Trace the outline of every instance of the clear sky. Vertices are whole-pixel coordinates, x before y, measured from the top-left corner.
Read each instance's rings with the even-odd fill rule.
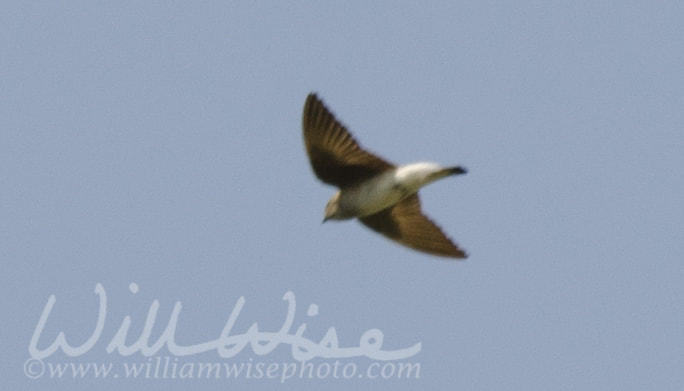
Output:
[[[337,360],[355,374],[349,378],[291,378],[283,384],[288,389],[623,390],[681,390],[684,381],[684,4],[674,1],[488,2],[195,2],[135,1],[54,3],[9,1],[0,14],[0,258],[2,263],[0,380],[10,389],[274,389],[280,378],[198,379],[124,378],[123,366],[165,359],[177,365],[204,363],[250,364],[297,363],[285,338],[306,322],[304,336],[317,343],[333,327],[340,347],[312,360],[322,374]],[[469,174],[445,179],[420,191],[424,211],[471,255],[465,262],[447,261],[402,248],[353,221],[320,225],[325,204],[335,190],[316,180],[305,154],[301,132],[301,112],[307,93],[315,91],[364,146],[396,164],[424,160],[468,167]],[[216,349],[185,356],[164,346],[150,356],[106,351],[127,315],[131,323],[126,346],[138,340],[151,304],[160,306],[149,344],[160,338],[177,302],[183,303],[175,329],[175,343],[186,346],[217,340],[235,306],[244,303],[230,335],[244,335],[255,321],[261,331],[278,332],[287,316],[286,292],[297,299],[291,330],[270,339],[281,344],[263,355],[249,345],[229,358]],[[73,358],[60,349],[39,360],[28,349],[46,302],[54,294],[54,305],[36,347],[44,352],[62,331],[71,346],[83,345],[94,332],[101,310],[96,285],[106,291],[106,316],[100,336]],[[67,363],[83,364],[113,364],[117,378],[50,376],[50,368]],[[383,332],[382,351],[420,348],[407,358],[384,361],[370,358],[359,340],[371,328]],[[391,371],[405,364],[419,364],[419,377],[371,379],[366,369]],[[362,351],[361,357],[338,358],[343,347]]]

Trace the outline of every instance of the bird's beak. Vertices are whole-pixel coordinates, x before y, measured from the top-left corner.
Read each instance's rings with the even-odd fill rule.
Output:
[[[325,223],[328,219],[329,220],[330,219],[326,216],[327,217],[323,217],[325,218],[323,219],[321,224]]]

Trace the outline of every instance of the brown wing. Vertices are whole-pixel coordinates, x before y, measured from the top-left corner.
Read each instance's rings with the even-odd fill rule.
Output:
[[[422,213],[418,196],[414,194],[393,206],[370,216],[359,218],[362,223],[377,232],[408,247],[435,255],[457,258],[466,258],[467,254],[459,248],[443,233],[441,229]]]
[[[317,177],[324,182],[341,188],[356,184],[372,177],[394,166],[382,159],[362,149],[343,125],[339,123],[318,97],[312,93],[307,98],[303,113],[303,134],[308,155],[313,169]]]

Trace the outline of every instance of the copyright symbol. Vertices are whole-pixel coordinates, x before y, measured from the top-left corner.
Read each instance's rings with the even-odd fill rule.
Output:
[[[24,362],[24,372],[27,377],[31,379],[35,379],[40,378],[43,374],[45,369],[42,360],[30,358]]]

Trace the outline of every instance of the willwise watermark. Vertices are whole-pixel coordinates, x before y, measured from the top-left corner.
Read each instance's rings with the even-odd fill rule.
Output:
[[[250,360],[246,362],[223,361],[219,362],[195,361],[188,361],[169,356],[155,356],[142,361],[104,362],[69,362],[47,361],[32,359],[27,360],[24,367],[25,375],[31,379],[46,378],[58,380],[78,379],[100,379],[191,380],[270,380],[282,383],[293,380],[302,380],[393,379],[420,379],[420,363],[408,362],[373,362],[364,366],[352,361],[334,360],[319,360],[304,362],[270,362]]]
[[[284,382],[291,379],[358,379],[420,378],[420,364],[407,360],[421,352],[421,342],[399,349],[383,349],[384,334],[380,329],[371,328],[362,333],[356,346],[340,346],[337,328],[330,326],[321,339],[316,341],[305,337],[307,322],[302,322],[294,329],[297,307],[294,292],[288,291],[283,296],[287,309],[281,328],[273,331],[260,330],[256,321],[245,330],[235,332],[234,327],[247,301],[244,296],[238,298],[221,332],[215,338],[197,344],[181,345],[175,342],[178,321],[181,315],[182,302],[176,301],[160,336],[153,340],[151,335],[157,321],[157,314],[161,305],[159,300],[152,300],[140,334],[131,335],[130,328],[135,321],[126,315],[118,324],[117,331],[110,335],[103,335],[106,323],[113,321],[107,317],[107,294],[104,286],[98,283],[94,289],[99,303],[97,314],[93,314],[95,325],[93,331],[78,344],[66,342],[79,340],[60,331],[52,342],[43,341],[42,334],[50,320],[50,315],[58,300],[54,294],[48,298],[29,342],[29,358],[24,365],[24,372],[28,378],[48,377],[55,379],[72,378],[187,379],[275,379]],[[248,361],[238,362],[232,360],[247,348],[256,356],[267,356],[280,346],[287,346],[292,358],[291,362]],[[125,361],[97,362],[55,360],[55,354],[63,353],[58,357],[83,358],[102,347],[107,354]],[[217,360],[213,362],[193,361],[191,357],[215,351]],[[312,318],[318,314],[318,305],[310,304],[305,316]],[[135,295],[138,291],[139,285],[131,283],[128,290]],[[363,359],[363,365],[351,359]]]

